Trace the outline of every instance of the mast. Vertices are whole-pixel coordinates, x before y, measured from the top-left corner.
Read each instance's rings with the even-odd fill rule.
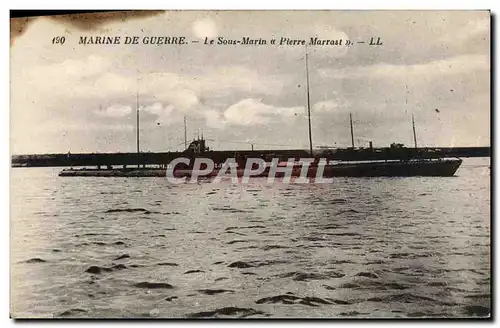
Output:
[[[414,143],[414,147],[417,148],[417,141],[416,134],[415,125],[414,116],[412,113],[412,121],[413,131]]]
[[[414,144],[414,148],[417,148],[417,143],[416,132],[415,125],[414,116],[412,113],[412,122],[413,134]],[[408,101],[408,87],[409,86],[405,85],[405,106],[407,109]]]
[[[352,113],[350,113],[350,128],[351,136],[352,148],[354,149],[355,146],[354,141],[353,126]]]
[[[185,149],[187,149],[187,134],[186,119],[186,115],[184,115],[184,139]]]
[[[308,65],[308,61],[307,44],[305,48],[306,54],[305,53],[306,71],[306,79],[307,85],[306,83],[307,96],[307,100],[308,118],[308,122],[309,142],[310,153],[312,157],[313,155],[312,136],[311,125],[311,121],[310,102],[309,81]]]
[[[138,87],[139,82],[138,71],[137,72],[137,78],[136,103],[136,138],[137,154],[137,158],[138,162],[137,163],[137,167],[140,168],[140,161],[139,163],[140,155],[140,135],[139,130],[140,132],[139,113],[139,95],[138,91],[139,85]]]

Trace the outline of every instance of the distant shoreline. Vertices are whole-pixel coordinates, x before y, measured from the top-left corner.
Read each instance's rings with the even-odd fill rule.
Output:
[[[54,167],[77,166],[116,165],[126,166],[139,165],[158,165],[168,163],[175,158],[182,156],[195,157],[203,156],[218,161],[223,161],[238,154],[239,156],[258,157],[264,158],[268,156],[274,156],[284,160],[309,156],[308,151],[296,149],[288,150],[243,150],[209,151],[198,153],[186,151],[182,152],[154,152],[128,153],[82,153],[13,155],[11,161],[12,167]],[[469,157],[490,157],[491,147],[459,147],[427,148],[387,148],[363,148],[319,149],[315,155],[319,154],[323,157],[332,160],[385,160],[414,158]]]

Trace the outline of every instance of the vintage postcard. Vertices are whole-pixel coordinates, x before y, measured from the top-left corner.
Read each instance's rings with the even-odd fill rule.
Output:
[[[491,13],[487,11],[116,11],[38,15],[10,12],[10,149],[11,154],[10,281],[10,313],[12,318],[330,318],[491,318],[491,169],[490,165],[491,65]]]

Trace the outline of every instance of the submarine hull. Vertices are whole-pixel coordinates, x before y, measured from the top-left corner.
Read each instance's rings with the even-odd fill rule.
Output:
[[[353,163],[347,163],[331,164],[323,166],[309,166],[307,173],[307,177],[312,178],[322,177],[326,178],[333,177],[378,177],[382,176],[391,177],[430,176],[453,176],[463,161],[460,159],[451,159],[449,160],[424,160],[396,161]],[[158,169],[145,168],[141,169],[66,169],[60,172],[58,176],[67,177],[158,177],[166,177],[167,173],[167,169]],[[179,169],[173,171],[173,176],[177,178],[187,177],[188,178],[192,177],[195,172],[191,169]],[[271,175],[277,177],[282,177],[286,174],[280,171],[280,167],[274,174],[268,166],[263,172],[251,177],[267,177]],[[215,168],[212,172],[198,175],[201,178],[208,178],[217,176],[220,170]],[[292,172],[291,177],[299,177],[302,172],[302,166],[294,166]],[[236,174],[239,178],[244,175],[244,169],[236,169]],[[229,171],[223,175],[232,176]]]

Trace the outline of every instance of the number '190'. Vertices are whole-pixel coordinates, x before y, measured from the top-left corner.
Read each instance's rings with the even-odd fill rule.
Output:
[[[57,36],[52,39],[52,43],[55,44],[59,44],[63,45],[65,42],[65,37],[63,36]]]

